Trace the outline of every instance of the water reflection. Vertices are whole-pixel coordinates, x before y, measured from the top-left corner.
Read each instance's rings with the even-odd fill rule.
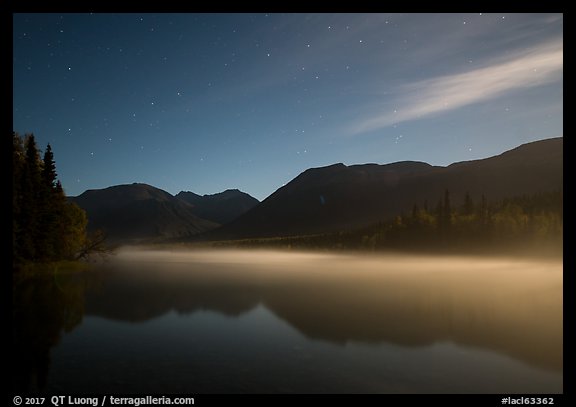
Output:
[[[498,260],[419,257],[409,259],[392,257],[359,259],[346,256],[308,256],[285,259],[283,253],[262,262],[262,256],[247,253],[209,256],[203,253],[192,257],[194,262],[171,263],[148,261],[138,263],[138,267],[127,267],[121,272],[111,272],[102,292],[96,294],[88,293],[86,309],[89,314],[136,322],[161,315],[173,309],[182,314],[207,309],[233,316],[246,312],[261,303],[308,337],[339,343],[353,341],[377,343],[386,342],[409,346],[419,346],[445,341],[487,348],[542,367],[557,370],[562,370],[562,287],[561,264]]]
[[[185,315],[207,310],[235,318],[262,306],[309,338],[341,345],[352,343],[391,343],[411,348],[449,342],[507,355],[534,367],[562,373],[562,263],[421,257],[358,258],[351,256],[266,254],[260,253],[219,253],[170,254],[120,256],[123,260],[96,274],[72,277],[61,281],[49,280],[29,282],[15,292],[15,343],[23,361],[16,381],[29,389],[35,385],[41,388],[49,365],[49,349],[57,343],[62,332],[72,329],[80,323],[83,314],[136,323],[156,319],[173,311]]]
[[[54,274],[47,270],[45,276],[24,280],[14,286],[13,295],[13,344],[14,348],[13,361],[13,388],[15,392],[30,391],[36,391],[45,387],[50,366],[50,350],[59,343],[63,333],[71,331],[81,323],[84,313],[84,296],[86,289],[93,286],[95,276]]]

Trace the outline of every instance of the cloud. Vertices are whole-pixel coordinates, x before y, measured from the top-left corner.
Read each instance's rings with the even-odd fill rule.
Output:
[[[555,40],[524,51],[485,67],[463,73],[439,77],[416,82],[398,88],[396,92],[399,96],[395,101],[394,108],[366,118],[355,124],[352,129],[352,134],[357,134],[372,131],[399,123],[441,114],[475,103],[496,98],[514,90],[530,88],[553,82],[560,77],[563,69],[563,49],[562,40]]]

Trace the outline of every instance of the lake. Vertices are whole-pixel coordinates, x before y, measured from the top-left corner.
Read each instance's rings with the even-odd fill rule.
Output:
[[[557,393],[563,392],[562,260],[442,256],[334,254],[260,251],[160,251],[124,249],[100,270],[75,274],[58,273],[24,281],[14,289],[14,391],[69,393],[302,393]]]

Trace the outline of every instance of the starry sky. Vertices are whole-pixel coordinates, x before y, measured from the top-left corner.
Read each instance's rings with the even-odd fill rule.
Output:
[[[436,165],[492,156],[527,142],[563,135],[563,14],[100,14],[13,14],[13,129],[21,134],[33,132],[42,150],[49,142],[54,150],[59,177],[68,196],[117,184],[144,182],[176,194],[183,189],[207,195],[235,187],[262,200],[306,169],[333,164],[389,163],[404,160],[424,161]]]

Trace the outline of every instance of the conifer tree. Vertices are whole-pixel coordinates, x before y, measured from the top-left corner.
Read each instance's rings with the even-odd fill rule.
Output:
[[[75,258],[86,245],[86,227],[87,221],[85,212],[75,204],[67,202],[61,183],[57,179],[56,165],[51,147],[49,143],[41,160],[35,139],[32,134],[25,136],[24,142],[18,134],[13,131],[13,257],[15,265],[25,261],[50,261]]]
[[[20,243],[20,247],[22,256],[27,259],[37,259],[36,243],[38,235],[39,201],[38,192],[40,188],[40,160],[34,135],[30,134],[25,137],[25,153],[20,182],[21,193],[20,208]]]

